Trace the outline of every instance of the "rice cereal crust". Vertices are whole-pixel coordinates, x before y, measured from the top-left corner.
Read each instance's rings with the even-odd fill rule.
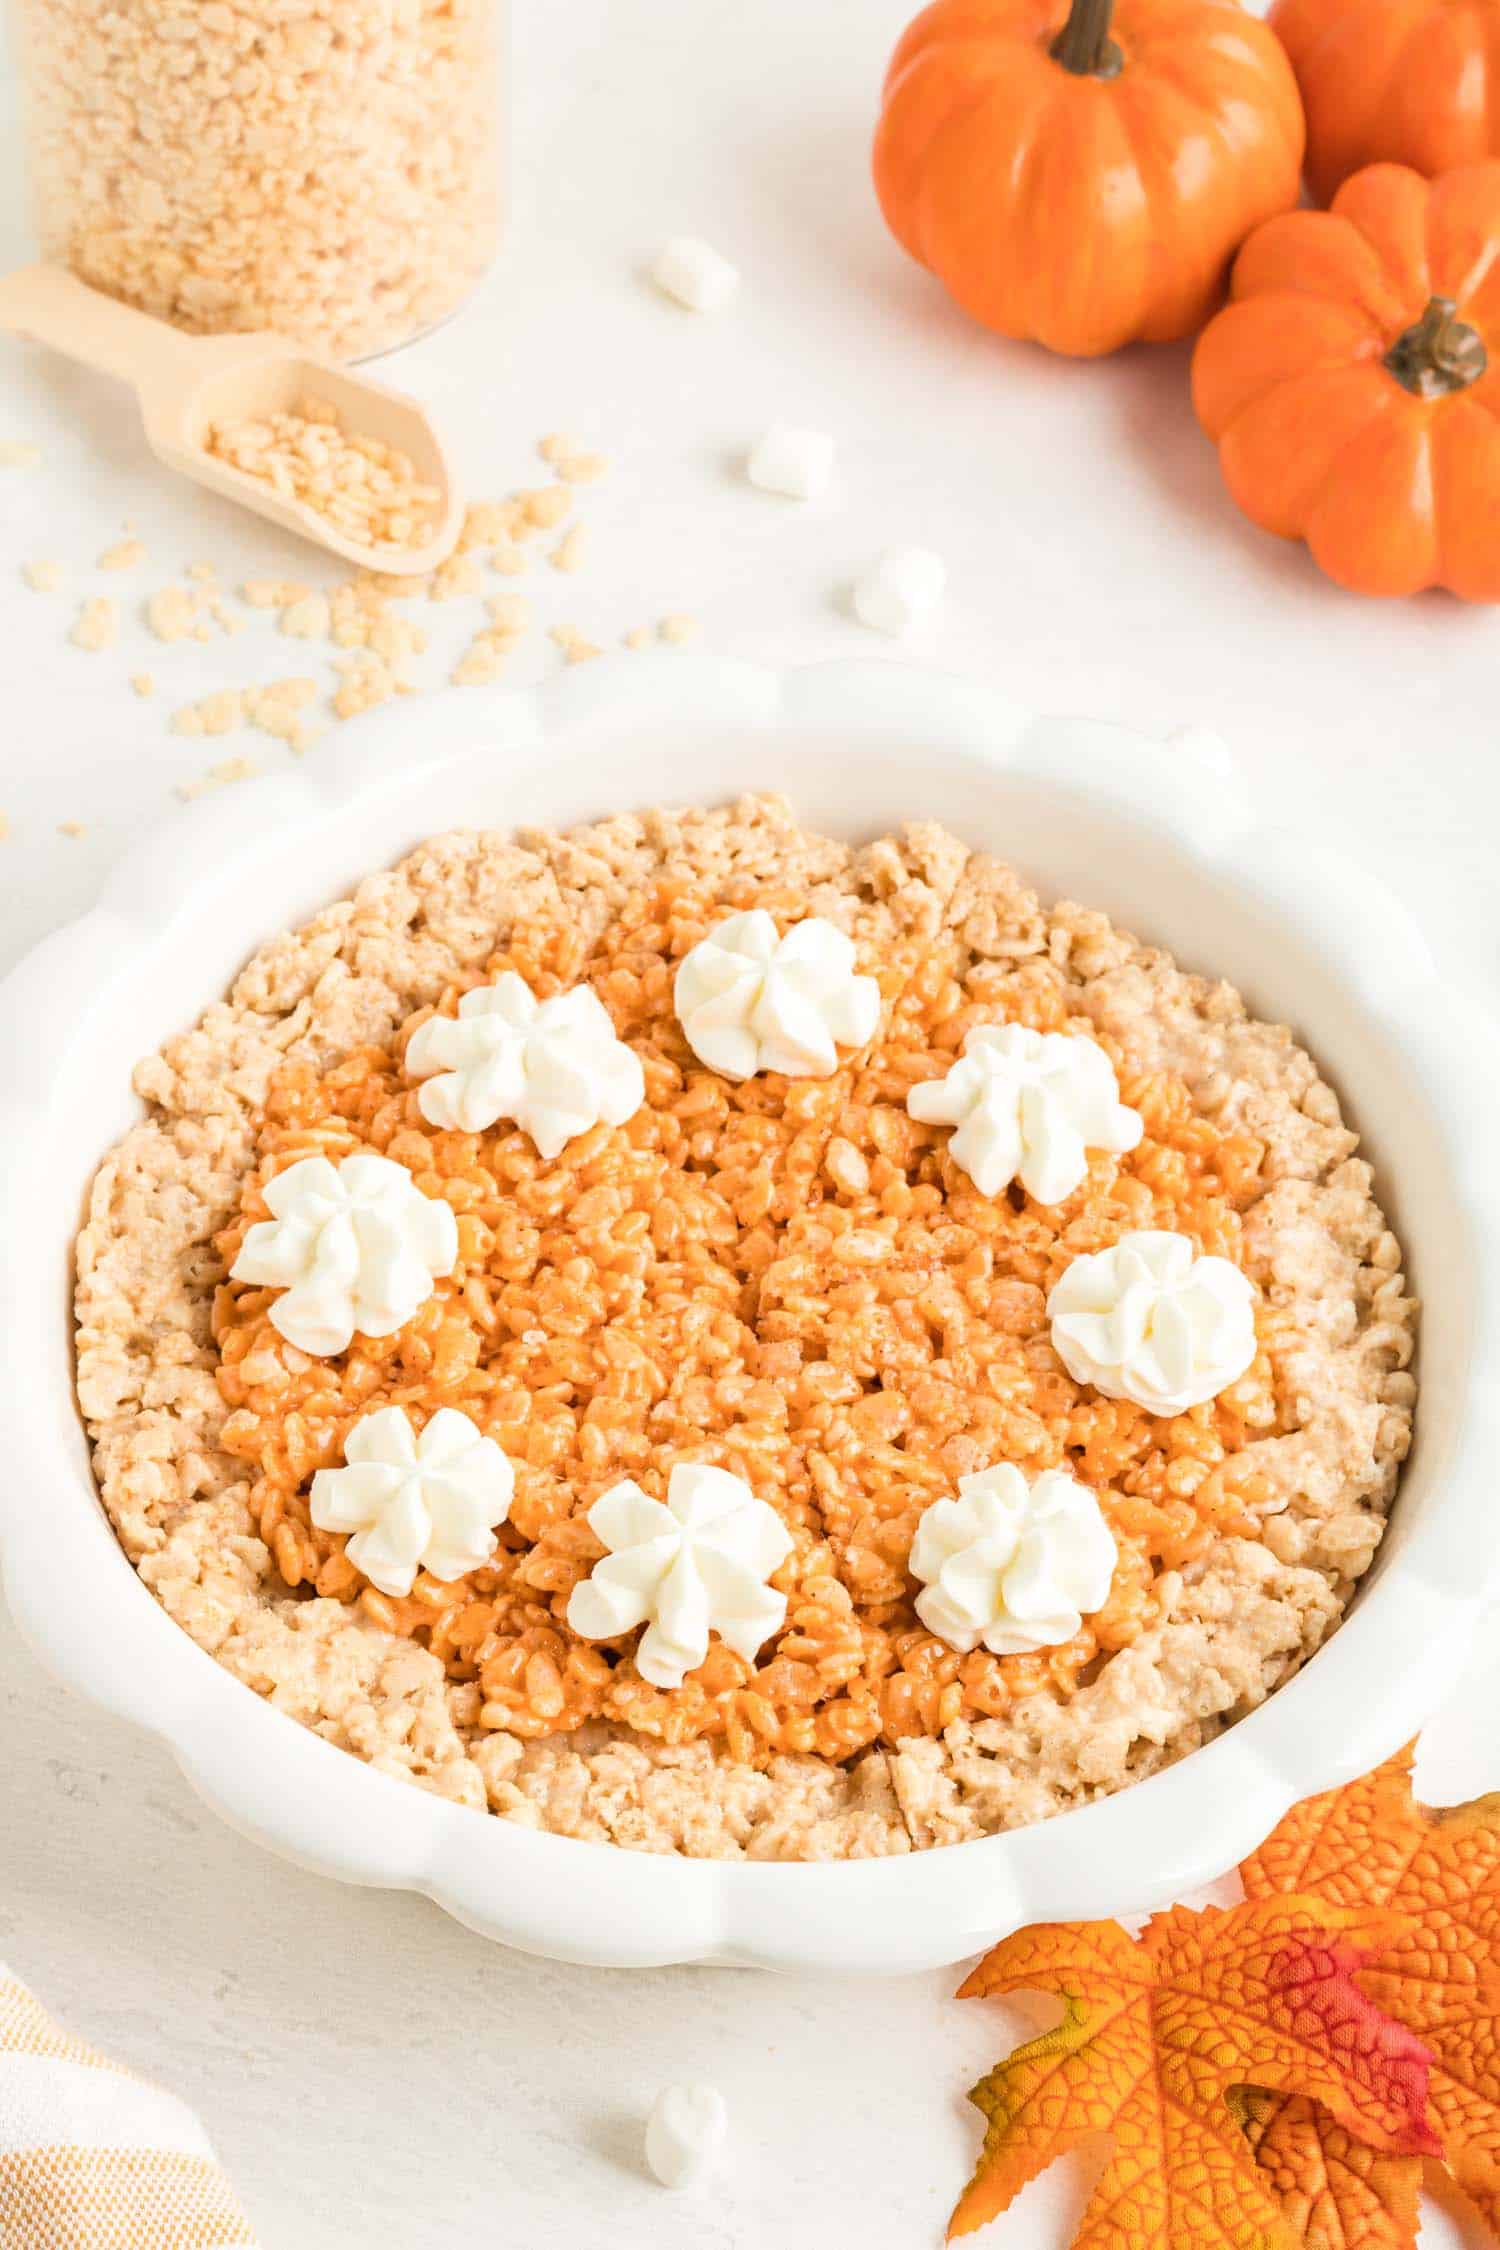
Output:
[[[1188,1752],[1268,1696],[1332,1631],[1377,1549],[1411,1432],[1415,1306],[1337,1099],[1286,1029],[1252,1020],[1240,997],[1066,901],[1047,909],[1012,870],[926,823],[855,849],[802,831],[784,801],[748,798],[729,808],[623,816],[573,833],[447,834],[257,954],[226,998],[135,1073],[146,1114],[99,1168],[78,1247],[78,1381],[103,1500],[131,1562],[172,1617],[244,1684],[337,1746],[455,1801],[552,1832],[691,1856],[806,1859],[893,1853],[1002,1831],[1120,1788]],[[793,1547],[773,1577],[787,1620],[751,1661],[717,1641],[680,1687],[653,1686],[636,1668],[633,1640],[585,1641],[567,1625],[568,1597],[604,1552],[587,1510],[625,1478],[658,1498],[680,1461],[725,1467],[778,1513]],[[227,1278],[270,1179],[305,1156],[392,1158],[457,1217],[458,1264],[396,1334],[311,1358],[271,1326],[273,1292]],[[1108,1597],[1071,1640],[1028,1655],[960,1654],[919,1622],[909,1556],[918,1519],[962,1477],[997,1462],[1070,1471],[1097,1493],[1119,1555]],[[646,1100],[624,1125],[597,1124],[549,1161],[511,1124],[469,1134],[429,1123],[403,1063],[417,1027],[508,969],[543,999],[587,983],[642,1066]],[[1256,1358],[1210,1403],[1163,1417],[1074,1380],[1051,1345],[1045,1299],[1072,1261],[1140,1228],[1166,1228],[1240,1267],[1255,1289]],[[1128,1154],[1091,1153],[1087,1180],[1061,1204],[980,1193],[905,1097],[949,1068],[976,1024],[1087,1034],[1105,1050],[1144,1133]],[[836,924],[881,988],[880,1028],[827,1079],[725,1079],[696,1060],[672,1005],[677,964],[711,928],[747,907]],[[456,1406],[515,1464],[515,1494],[491,1562],[449,1583],[420,1571],[408,1596],[382,1594],[310,1514],[309,1489],[363,1415],[397,1405],[420,1424]]]

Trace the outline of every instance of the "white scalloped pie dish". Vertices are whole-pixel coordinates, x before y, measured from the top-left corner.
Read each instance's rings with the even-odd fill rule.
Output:
[[[1441,975],[1401,907],[1323,844],[1255,823],[1233,778],[1116,728],[1036,717],[980,684],[881,663],[837,664],[784,675],[672,652],[577,670],[533,694],[453,699],[461,747],[431,753],[437,708],[383,714],[298,770],[197,805],[123,863],[94,912],[45,941],[0,990],[0,1049],[9,1059],[0,1190],[0,1350],[9,1456],[0,1501],[0,1561],[14,1618],[44,1661],[89,1698],[161,1737],[200,1793],[239,1829],[314,1870],[355,1882],[417,1889],[481,1933],[557,1959],[619,1965],[695,1961],[883,1973],[958,1960],[1029,1919],[1105,1916],[1159,1904],[1217,1875],[1264,1835],[1293,1800],[1361,1773],[1411,1734],[1454,1684],[1479,1612],[1500,1586],[1500,1389],[1500,1194],[1488,1124],[1500,1111],[1500,1048],[1479,1004]],[[288,1721],[216,1665],[161,1610],[121,1554],[95,1493],[71,1384],[71,1246],[94,1165],[132,1121],[131,1066],[220,994],[253,947],[443,827],[571,822],[636,805],[719,800],[747,788],[785,791],[809,825],[856,837],[924,816],[1016,861],[1049,893],[1070,893],[1238,985],[1258,1013],[1293,1020],[1358,1121],[1425,1306],[1417,1440],[1377,1562],[1339,1632],[1271,1701],[1206,1748],[1123,1793],[1020,1832],[890,1860],[815,1866],[692,1862],[579,1843],[490,1819],[388,1778]]]

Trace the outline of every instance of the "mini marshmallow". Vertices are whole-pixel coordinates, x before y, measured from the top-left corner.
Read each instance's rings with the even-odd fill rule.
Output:
[[[947,573],[941,557],[929,550],[915,547],[887,551],[856,584],[852,602],[858,619],[871,629],[897,637],[937,610],[944,595]]]
[[[650,2113],[645,2133],[645,2154],[650,2171],[661,2184],[672,2189],[686,2188],[706,2174],[723,2143],[727,2127],[727,2110],[721,2093],[709,2084],[668,2086],[659,2096]]]
[[[759,489],[806,501],[821,496],[830,482],[834,457],[834,441],[828,434],[777,423],[770,426],[752,452],[747,465],[748,480]]]
[[[681,237],[672,239],[661,252],[651,272],[658,287],[685,308],[701,313],[719,310],[731,300],[739,287],[740,271],[709,244],[697,237]]]

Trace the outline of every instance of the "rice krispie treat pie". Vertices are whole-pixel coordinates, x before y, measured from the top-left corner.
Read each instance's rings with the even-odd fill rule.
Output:
[[[172,1617],[241,1681],[345,1751],[461,1803],[562,1834],[696,1856],[806,1859],[902,1852],[1024,1824],[1121,1787],[1192,1750],[1273,1692],[1336,1626],[1379,1543],[1412,1426],[1415,1311],[1353,1132],[1289,1031],[1250,1019],[1241,998],[1068,902],[1045,908],[1014,872],[924,823],[856,849],[804,832],[782,801],[747,799],[728,809],[629,815],[569,834],[445,835],[256,955],[227,997],[136,1073],[147,1114],[100,1168],[78,1249],[78,1381],[103,1499],[131,1561]]]

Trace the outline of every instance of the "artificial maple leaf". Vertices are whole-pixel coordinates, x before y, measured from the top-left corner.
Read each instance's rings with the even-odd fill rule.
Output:
[[[1326,2112],[1307,2099],[1244,2088],[1233,2091],[1229,2104],[1277,2197],[1285,2224],[1302,2250],[1411,2250],[1415,2246],[1422,2178],[1420,2157],[1376,2152],[1355,2139]]]
[[[1449,2171],[1475,2204],[1492,2233],[1500,2238],[1500,1793],[1438,1811],[1416,1803],[1411,1786],[1412,1746],[1362,1780],[1299,1805],[1240,1870],[1252,1899],[1291,1888],[1310,1892],[1350,1910],[1393,1910],[1405,1923],[1361,1979],[1372,2000],[1411,2027],[1432,2050],[1431,2107]]]
[[[1392,2152],[1421,2152],[1435,2145],[1425,2121],[1427,2056],[1419,2041],[1375,2008],[1353,1980],[1365,1955],[1395,1935],[1389,1917],[1285,1896],[1222,1911],[1175,1908],[1152,1919],[1137,1940],[1112,1922],[1038,1925],[996,1946],[962,1986],[963,1998],[1033,1989],[1059,1995],[1066,2005],[1062,2024],[1022,2047],[977,2086],[970,2097],[989,2119],[982,2157],[950,2223],[950,2237],[968,2233],[1004,2209],[1024,2185],[1057,2156],[1091,2135],[1108,2134],[1113,2147],[1075,2237],[1078,2250],[1272,2250],[1291,2241],[1272,2182],[1259,2167],[1227,2095],[1245,2083],[1310,2096],[1369,2145]]]

